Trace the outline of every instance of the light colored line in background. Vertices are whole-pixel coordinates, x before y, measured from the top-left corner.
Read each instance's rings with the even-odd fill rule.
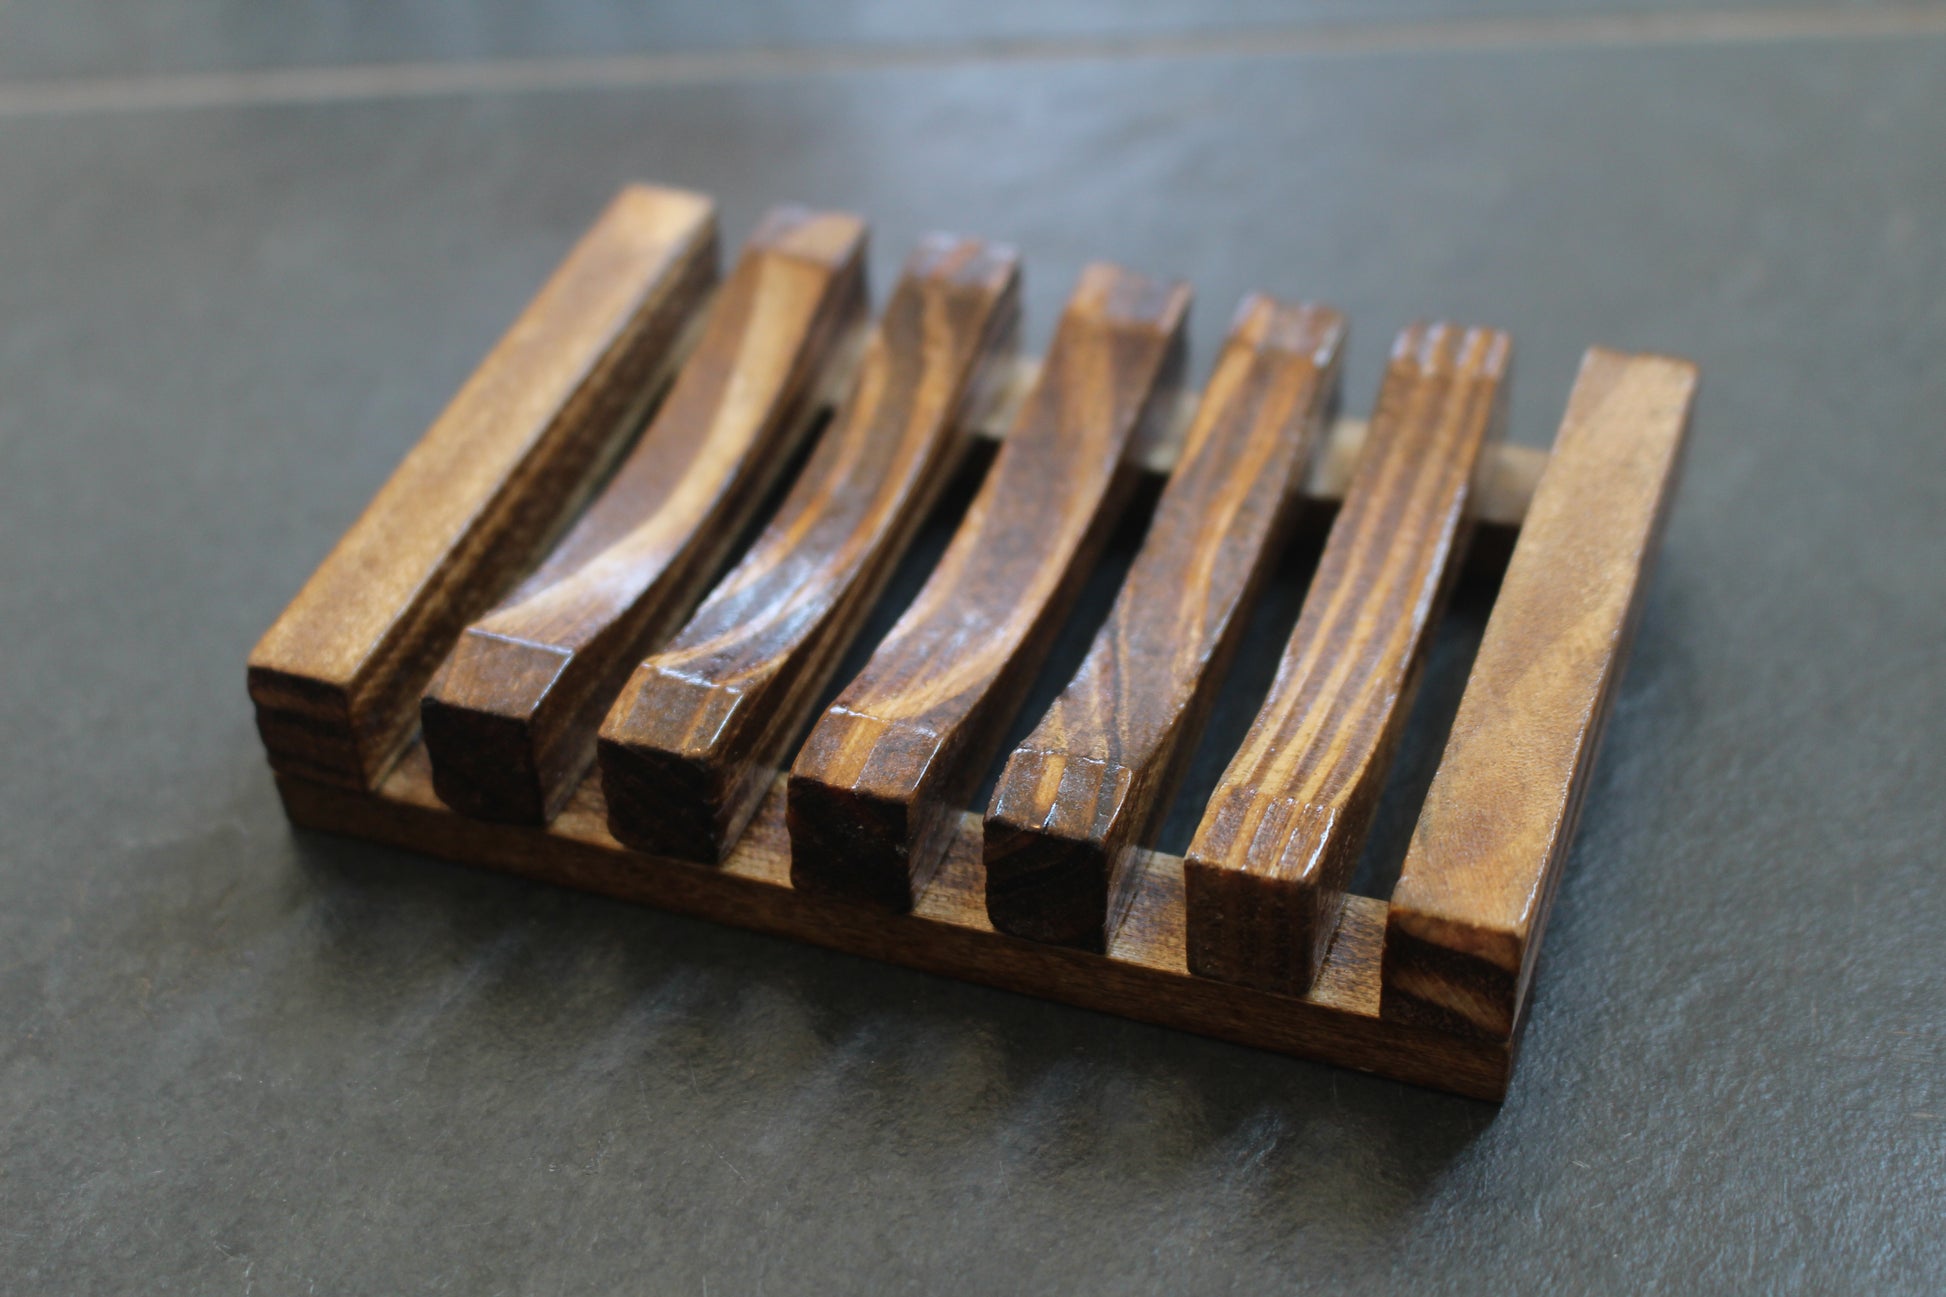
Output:
[[[1057,37],[925,44],[675,53],[274,69],[203,74],[0,82],[0,117],[347,103],[482,95],[581,92],[974,65],[1168,59],[1310,57],[1441,52],[1743,44],[1946,35],[1946,3],[1866,8],[1843,7],[1720,12],[1407,21],[1158,34]]]

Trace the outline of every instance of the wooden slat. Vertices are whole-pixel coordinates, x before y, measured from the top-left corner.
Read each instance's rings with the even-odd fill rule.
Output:
[[[995,927],[1014,936],[1100,950],[1126,909],[1134,848],[1148,841],[1166,809],[1248,621],[1248,609],[1285,541],[1311,448],[1336,392],[1343,321],[1335,311],[1253,297],[1244,301],[1140,550],[1079,672],[1032,733],[1010,756],[984,819],[987,911]]]
[[[1185,865],[1189,964],[1200,975],[1298,995],[1310,985],[1330,943],[1411,699],[1425,648],[1469,535],[1468,496],[1485,448],[1499,433],[1511,346],[1502,333],[1438,325],[1411,327],[1400,336],[1387,371],[1363,455],[1334,524],[1269,696],[1223,776],[1192,841]]]
[[[390,763],[418,723],[418,695],[464,625],[502,596],[555,536],[661,388],[680,353],[679,339],[716,278],[716,226],[713,205],[701,195],[633,185],[617,195],[250,654],[249,688],[271,764],[281,772],[356,787],[369,786]]]
[[[907,909],[937,866],[952,831],[1130,493],[1135,474],[1126,452],[1180,368],[1188,287],[1159,283],[1108,265],[1086,269],[1058,328],[1041,382],[1004,443],[962,524],[925,586],[865,667],[814,727],[793,767],[788,800],[795,886]]]
[[[784,208],[767,216],[713,304],[701,340],[639,443],[556,551],[500,605],[466,629],[424,696],[421,715],[438,793],[463,814],[506,822],[539,823],[554,812],[591,761],[599,721],[634,666],[685,617],[812,424],[819,376],[865,311],[863,222],[852,216]]]
[[[747,823],[821,693],[968,443],[961,426],[971,399],[1014,340],[1019,316],[1018,257],[1009,249],[935,235],[911,256],[866,349],[857,383],[776,515],[737,568],[722,581],[675,640],[636,669],[601,729],[600,766],[613,835],[636,848],[713,864],[722,858]]]
[[[1383,1013],[1389,1020],[1506,1039],[1518,1025],[1541,934],[1642,600],[1648,568],[1669,508],[1697,381],[1697,369],[1687,361],[1594,349],[1586,355],[1549,463],[1519,536],[1388,910]]]
[[[292,822],[609,895],[879,960],[1262,1048],[1320,1060],[1483,1099],[1503,1098],[1513,1054],[1508,1042],[1453,1037],[1379,1018],[1378,965],[1383,903],[1356,897],[1323,971],[1307,997],[1287,997],[1190,976],[1184,959],[1180,858],[1158,854],[1147,858],[1129,914],[1105,955],[1019,940],[994,932],[984,912],[978,817],[955,815],[941,865],[909,914],[794,891],[780,779],[727,860],[715,869],[627,850],[609,835],[597,780],[590,778],[547,829],[488,824],[458,816],[435,797],[422,750],[415,748],[401,760],[376,793],[349,791],[280,776],[279,789]]]

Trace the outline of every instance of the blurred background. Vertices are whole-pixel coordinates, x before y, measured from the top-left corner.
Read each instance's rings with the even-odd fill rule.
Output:
[[[1946,1286],[1946,884],[1937,867],[1946,787],[1946,5],[1576,0],[1351,3],[1196,0],[700,5],[14,0],[0,4],[0,1253],[14,1291],[1228,1292],[1701,1290],[1935,1292]],[[1199,379],[1244,291],[1330,301],[1352,319],[1346,407],[1368,409],[1392,333],[1420,316],[1505,327],[1517,343],[1511,436],[1545,445],[1588,344],[1686,354],[1704,370],[1688,473],[1543,955],[1521,1072],[1501,1109],[288,829],[277,805],[242,690],[247,649],[618,185],[637,178],[715,194],[732,245],[777,201],[844,207],[869,216],[880,291],[919,234],[941,228],[1015,242],[1026,259],[1029,347],[1040,347],[1078,270],[1098,257],[1195,283],[1193,376]],[[1380,832],[1403,847],[1409,796]],[[1438,680],[1463,682],[1465,634]]]

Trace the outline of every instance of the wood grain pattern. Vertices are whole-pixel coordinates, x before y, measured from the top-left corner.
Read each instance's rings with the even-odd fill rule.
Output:
[[[1507,538],[1517,531],[1548,457],[1545,448],[1501,442],[1485,450],[1480,472],[1471,490],[1476,538],[1470,552],[1479,550],[1483,532]],[[1364,420],[1341,417],[1332,426],[1321,453],[1314,456],[1304,489],[1306,499],[1326,507],[1341,504],[1363,448],[1369,425]]]
[[[1042,377],[930,579],[859,675],[817,722],[792,768],[788,806],[796,887],[909,909],[937,866],[964,807],[1135,483],[1127,449],[1180,370],[1188,290],[1100,263],[1087,269],[1062,318]]]
[[[351,791],[280,775],[279,790],[292,822],[596,892],[879,960],[1253,1046],[1328,1062],[1491,1101],[1503,1097],[1514,1055],[1508,1041],[1482,1041],[1385,1021],[1378,1014],[1378,964],[1384,906],[1356,897],[1323,971],[1307,997],[1286,997],[1191,976],[1185,964],[1179,857],[1149,856],[1128,915],[1105,955],[1023,941],[994,932],[985,917],[978,817],[956,817],[938,870],[909,914],[793,891],[784,816],[784,781],[779,779],[726,863],[713,868],[627,850],[609,835],[597,779],[588,779],[548,829],[489,824],[456,815],[435,796],[423,750],[414,747],[375,792]]]
[[[1420,663],[1469,535],[1469,493],[1485,448],[1499,434],[1511,343],[1501,332],[1434,325],[1406,329],[1394,347],[1364,450],[1266,701],[1222,778],[1194,837],[1185,865],[1189,966],[1200,975],[1298,995],[1313,982],[1343,911],[1348,885],[1387,774],[1390,754],[1409,711]]]
[[[967,445],[961,422],[982,381],[1013,344],[1019,318],[1019,260],[1012,250],[943,235],[927,239],[909,260],[867,347],[855,386],[771,523],[673,641],[637,668],[602,726],[598,758],[613,834],[633,847],[706,863],[718,862],[742,832],[821,693]]]
[[[709,199],[680,191],[631,185],[612,201],[257,645],[249,659],[249,689],[271,763],[281,772],[353,787],[368,787],[391,762],[418,725],[418,695],[464,625],[492,605],[547,548],[666,380],[680,354],[679,340],[716,278],[716,221]]]
[[[1488,1038],[1508,1038],[1519,1026],[1538,943],[1642,601],[1647,573],[1673,493],[1697,381],[1697,369],[1686,361],[1594,349],[1586,355],[1549,463],[1515,547],[1389,908],[1384,963],[1384,1014],[1388,1019]]]
[[[592,759],[599,721],[633,667],[683,620],[812,424],[818,378],[865,312],[864,224],[855,217],[784,208],[766,217],[712,306],[701,340],[646,432],[593,504],[547,561],[496,608],[467,628],[425,694],[421,713],[437,789],[450,806],[474,817],[518,823],[541,823],[558,808]]]
[[[1100,950],[1126,911],[1137,846],[1147,843],[1171,798],[1248,621],[1248,610],[1287,537],[1311,448],[1336,394],[1343,320],[1335,311],[1253,297],[1244,301],[1140,550],[1080,670],[1030,736],[1010,756],[984,820],[987,913],[995,927],[1014,936]]]
[[[1548,455],[1545,448],[1502,442],[1489,451],[1474,489],[1474,511],[1478,529],[1509,532],[1518,528]],[[1341,501],[1360,454],[1368,427],[1363,417],[1342,414],[1333,420],[1318,451],[1313,454],[1302,491],[1308,500],[1328,507]],[[1143,472],[1161,477],[1173,471],[1200,406],[1200,393],[1184,390],[1157,416],[1154,433],[1132,450]],[[971,425],[975,435],[997,442],[1003,439],[1043,370],[1040,358],[1017,357],[997,381],[995,398]]]
[[[639,901],[869,957],[1485,1098],[1503,1097],[1519,1041],[1536,953],[1670,502],[1697,379],[1682,360],[1590,351],[1553,453],[1490,445],[1507,358],[1504,336],[1433,330],[1409,338],[1371,426],[1337,420],[1303,468],[1302,432],[1321,421],[1335,365],[1335,321],[1253,302],[1198,412],[1172,393],[1188,290],[1091,267],[1044,363],[998,357],[1017,308],[1014,264],[975,245],[930,245],[913,266],[955,293],[891,307],[847,409],[769,530],[666,658],[729,692],[657,712],[715,775],[686,842],[709,867],[618,842],[599,777],[577,777],[595,719],[639,653],[590,631],[586,685],[550,694],[534,714],[574,740],[530,759],[539,785],[532,825],[483,822],[446,805],[426,744],[410,742],[415,698],[468,623],[499,601],[532,617],[502,636],[512,655],[605,618],[635,628],[633,607],[597,608],[651,568],[695,566],[652,598],[643,643],[672,629],[785,454],[849,373],[863,305],[862,226],[850,218],[789,215],[762,236],[799,244],[780,271],[797,316],[735,279],[707,318],[697,309],[715,280],[715,215],[698,195],[629,188],[578,246],[251,655],[251,695],[291,821]],[[1139,847],[1199,719],[1292,495],[1344,504],[1273,694],[1186,861]],[[1003,779],[992,821],[1024,839],[1072,829],[1099,852],[1084,906],[1021,886],[1018,924],[1009,916],[1004,845],[989,887],[987,826],[961,810],[1139,472],[1181,462],[1142,552],[1084,669]],[[1391,902],[1342,895],[1432,623],[1473,519],[1506,532],[1526,520]],[[911,610],[815,731],[790,778],[768,776],[950,464],[957,431],[989,435],[1011,430],[965,522]],[[739,405],[745,439],[679,438],[629,461],[630,506],[598,504],[533,578],[507,597],[612,463],[702,318],[772,360],[755,379],[717,334],[667,407]],[[1285,886],[1216,914],[1202,899],[1216,865]],[[1129,777],[1072,778],[1088,759]],[[672,540],[628,551],[660,519]],[[1234,949],[1259,971],[1221,967]],[[717,464],[721,494],[696,487]]]

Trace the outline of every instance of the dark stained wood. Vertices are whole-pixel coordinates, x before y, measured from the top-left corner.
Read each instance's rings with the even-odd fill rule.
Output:
[[[680,354],[679,339],[716,278],[716,221],[708,198],[675,190],[633,186],[622,191],[572,251],[257,645],[249,659],[249,690],[272,765],[282,773],[354,787],[367,787],[382,774],[418,725],[418,695],[464,625],[493,604],[544,552],[662,387]]]
[[[1346,902],[1346,891],[1386,777],[1390,754],[1406,718],[1426,646],[1469,535],[1469,495],[1485,449],[1500,429],[1511,344],[1503,333],[1435,325],[1406,329],[1396,344],[1362,454],[1266,702],[1222,778],[1194,837],[1185,864],[1189,965],[1198,975],[1301,995],[1320,968]]]
[[[1538,945],[1646,588],[1647,574],[1672,497],[1697,382],[1697,368],[1685,361],[1597,349],[1587,352],[1548,466],[1532,500],[1389,907],[1383,974],[1385,1018],[1484,1039],[1507,1039],[1518,1029]]]
[[[1252,296],[1243,303],[1141,548],[1080,670],[1031,735],[1012,753],[983,824],[987,911],[995,927],[1012,935],[1100,951],[1132,898],[1133,860],[1165,811],[1248,621],[1248,609],[1287,536],[1312,445],[1336,393],[1343,320],[1335,311]]]
[[[1477,550],[1481,538],[1477,532],[1511,533],[1517,530],[1547,458],[1546,448],[1501,442],[1488,451],[1474,490]],[[1367,421],[1359,416],[1341,414],[1333,420],[1312,459],[1302,490],[1306,500],[1331,511],[1341,501],[1367,435]],[[1144,438],[1136,452],[1142,472],[1161,478],[1172,472],[1201,402],[1197,392],[1183,391],[1168,411],[1159,415],[1154,436]],[[995,443],[1003,439],[1039,375],[1043,364],[1038,357],[1019,357],[1008,367],[997,386],[996,396],[973,422],[972,432]]]
[[[963,422],[970,400],[1013,344],[1019,316],[1018,260],[1012,250],[936,235],[914,252],[867,347],[855,386],[777,513],[736,569],[720,583],[676,639],[637,668],[601,728],[599,761],[612,833],[632,847],[702,862],[717,863],[741,834],[828,681],[966,446]]]
[[[724,865],[714,868],[627,850],[609,835],[597,779],[589,778],[548,829],[489,824],[456,815],[435,796],[422,750],[414,748],[373,794],[279,777],[284,806],[294,823],[601,893],[884,961],[1485,1099],[1503,1098],[1514,1051],[1508,1041],[1482,1041],[1386,1022],[1378,1015],[1378,965],[1383,903],[1355,897],[1325,968],[1307,997],[1285,997],[1189,975],[1184,956],[1179,858],[1150,856],[1129,913],[1104,956],[997,934],[986,921],[977,816],[954,817],[939,869],[909,914],[793,891],[784,816],[784,783],[780,779]]]
[[[929,245],[913,268],[937,297],[895,301],[843,415],[747,561],[663,659],[724,691],[654,710],[718,779],[694,805],[689,838],[653,807],[659,843],[721,865],[629,848],[612,835],[600,779],[575,776],[602,708],[637,659],[595,630],[554,658],[604,663],[533,714],[573,740],[535,756],[536,824],[488,823],[447,806],[425,744],[409,741],[416,697],[469,620],[503,600],[531,623],[500,632],[512,655],[597,622],[636,622],[628,589],[667,580],[641,642],[667,634],[848,364],[863,307],[862,228],[853,219],[789,216],[762,236],[795,245],[767,289],[733,283],[709,321],[749,345],[748,357],[712,334],[684,402],[742,407],[743,438],[668,438],[653,469],[630,460],[631,504],[598,506],[527,584],[507,596],[601,479],[689,341],[715,274],[715,217],[699,196],[636,187],[622,192],[251,655],[251,696],[292,822],[614,895],[930,971],[1486,1098],[1505,1094],[1537,950],[1667,513],[1697,378],[1682,360],[1590,351],[1553,453],[1490,445],[1507,362],[1504,336],[1433,330],[1408,337],[1371,428],[1342,419],[1300,448],[1331,388],[1335,321],[1252,303],[1196,419],[1172,393],[1188,291],[1099,266],[1086,273],[1046,363],[1001,361],[1017,298],[1013,261],[967,245]],[[1276,687],[1186,860],[1140,848],[1190,740],[1292,493],[1344,505]],[[1473,519],[1508,532],[1526,521],[1391,902],[1342,894],[1422,652]],[[1139,472],[1180,461],[1145,546],[1082,674],[1010,767],[987,827],[961,810]],[[948,555],[870,665],[819,723],[790,778],[768,775],[942,478],[959,432],[990,434],[1012,429]],[[1095,850],[1087,889],[1023,885],[1020,843],[1070,833]],[[618,737],[673,671],[645,682],[615,714]]]
[[[865,311],[864,226],[856,217],[785,208],[767,216],[713,304],[701,340],[641,440],[555,552],[501,604],[466,629],[422,699],[422,720],[438,793],[455,809],[481,819],[540,824],[557,809],[592,760],[598,723],[632,668],[686,616],[813,423],[817,382]]]
[[[962,808],[985,770],[1134,484],[1128,449],[1180,369],[1189,290],[1099,263],[1086,269],[1062,319],[1039,383],[1022,410],[960,527],[925,586],[859,675],[817,722],[793,766],[789,783],[788,814],[796,888],[906,909],[912,905],[943,857]]]

